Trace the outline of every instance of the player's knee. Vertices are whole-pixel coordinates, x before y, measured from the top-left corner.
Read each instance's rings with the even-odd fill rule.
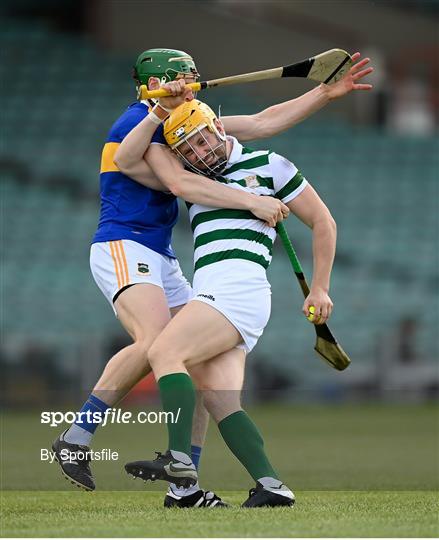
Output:
[[[161,342],[157,342],[150,346],[147,352],[147,358],[153,370],[154,370],[160,366],[162,367],[171,363],[180,363],[181,359],[180,356],[179,351],[175,349],[172,345]]]
[[[140,339],[136,339],[133,345],[136,349],[137,354],[139,358],[139,359],[142,363],[149,364],[148,359],[148,352],[151,345],[151,341],[150,340]]]
[[[147,358],[153,370],[156,368],[160,361],[162,357],[163,353],[163,348],[159,345],[153,343],[149,348],[147,352]]]

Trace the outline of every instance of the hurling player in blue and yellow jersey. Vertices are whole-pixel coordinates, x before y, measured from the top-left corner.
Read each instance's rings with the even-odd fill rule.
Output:
[[[171,247],[171,232],[178,215],[176,196],[191,202],[214,207],[247,210],[272,226],[288,215],[288,208],[278,200],[236,191],[178,167],[165,180],[169,193],[163,193],[147,187],[158,174],[162,163],[169,167],[161,125],[173,108],[186,100],[192,100],[193,94],[183,86],[197,79],[198,73],[191,57],[182,51],[166,49],[150,49],[139,56],[134,69],[136,85],[147,84],[151,89],[162,83],[176,98],[164,98],[152,108],[148,102],[137,102],[130,106],[114,124],[103,149],[101,165],[101,216],[91,249],[90,264],[95,281],[112,306],[120,321],[134,342],[113,356],[80,412],[101,414],[114,405],[142,378],[151,371],[147,357],[148,348],[170,320],[192,297],[191,287],[183,275]],[[292,126],[318,110],[332,100],[360,87],[350,76],[345,82],[328,87],[321,85],[300,97],[271,107],[255,115],[222,118],[226,131],[244,141],[271,136]],[[65,476],[84,489],[93,490],[95,486],[87,457],[71,458],[74,453],[88,448],[98,424],[84,420],[84,415],[54,442],[53,448]],[[117,158],[117,149],[124,139],[147,115],[157,127],[149,153],[153,150],[152,170],[146,159],[133,168],[122,167]],[[164,502],[168,506],[222,506],[221,500],[212,493],[202,491],[197,485],[185,492],[170,491]],[[192,462],[197,465],[207,426],[208,415],[200,404],[196,410],[193,435]],[[367,58],[354,66],[358,71]],[[63,458],[62,450],[68,450],[68,459]],[[89,455],[83,452],[77,456]]]
[[[141,244],[160,254],[175,258],[171,245],[171,232],[178,215],[178,208],[177,201],[174,195],[152,190],[133,180],[122,173],[114,162],[114,156],[117,149],[124,138],[148,113],[148,106],[144,103],[138,102],[131,105],[115,123],[112,127],[108,136],[102,153],[100,177],[101,207],[100,218],[98,228],[93,239],[93,243],[116,241],[123,239],[132,240]],[[165,144],[162,132],[162,126],[159,126],[152,139],[153,143]]]

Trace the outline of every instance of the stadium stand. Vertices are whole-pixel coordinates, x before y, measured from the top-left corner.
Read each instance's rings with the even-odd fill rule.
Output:
[[[42,23],[13,22],[0,36],[0,47],[4,53],[0,72],[3,138],[0,155],[2,215],[5,228],[2,247],[3,331],[5,348],[14,351],[14,344],[29,340],[53,344],[61,360],[69,347],[116,334],[120,328],[93,281],[88,269],[88,246],[98,219],[98,175],[100,148],[111,123],[135,95],[128,74],[131,59],[107,54],[82,38],[56,33]],[[321,194],[336,218],[339,232],[338,253],[331,291],[336,308],[330,325],[357,365],[374,366],[380,357],[379,344],[408,313],[419,321],[415,345],[420,361],[431,362],[439,357],[437,334],[437,309],[426,309],[438,289],[438,194],[439,147],[437,138],[396,137],[380,130],[358,130],[346,124],[322,122],[313,119],[270,142],[270,147],[294,161]],[[312,357],[313,331],[300,314],[301,296],[287,259],[277,245],[270,275],[273,287],[273,316],[254,356],[268,362],[303,387],[320,380],[331,380],[332,373]],[[223,114],[256,111],[262,104],[248,99],[242,87],[233,92],[216,90],[209,97],[214,108],[221,103]],[[311,268],[310,232],[291,218],[287,225],[308,276]],[[191,277],[190,235],[184,209],[173,241],[187,276]],[[264,148],[263,140],[253,146]],[[309,370],[311,360],[317,367]]]

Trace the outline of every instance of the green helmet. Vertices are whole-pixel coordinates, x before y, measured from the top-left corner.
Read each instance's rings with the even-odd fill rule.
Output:
[[[140,54],[134,66],[133,77],[138,85],[147,84],[150,77],[155,77],[159,79],[162,84],[174,80],[178,74],[191,74],[198,78],[199,76],[194,62],[191,56],[184,52],[178,50],[157,48],[146,50]]]

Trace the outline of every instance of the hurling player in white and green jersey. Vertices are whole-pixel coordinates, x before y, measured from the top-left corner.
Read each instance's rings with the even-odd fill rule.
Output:
[[[189,211],[194,238],[194,297],[168,324],[150,348],[148,357],[158,384],[164,410],[175,414],[179,410],[179,422],[168,424],[169,444],[166,452],[153,461],[136,461],[125,465],[127,472],[144,479],[169,479],[186,486],[197,481],[197,473],[190,461],[190,439],[195,399],[195,385],[204,392],[204,403],[217,424],[228,447],[256,481],[256,485],[243,505],[247,507],[270,506],[292,506],[295,496],[281,481],[265,453],[261,435],[240,404],[246,354],[254,348],[269,319],[271,292],[266,275],[276,234],[274,229],[247,211],[220,209],[193,204]],[[320,323],[325,322],[331,313],[332,303],[328,294],[330,275],[335,252],[335,223],[327,208],[293,163],[269,150],[255,151],[243,147],[235,138],[226,136],[223,126],[210,108],[196,99],[180,106],[172,112],[164,127],[166,141],[186,167],[224,183],[232,190],[243,190],[259,196],[272,196],[282,200],[294,214],[313,229],[314,269],[311,291],[303,306],[306,315],[313,304]],[[198,364],[191,372],[192,380],[188,373],[187,365]]]

